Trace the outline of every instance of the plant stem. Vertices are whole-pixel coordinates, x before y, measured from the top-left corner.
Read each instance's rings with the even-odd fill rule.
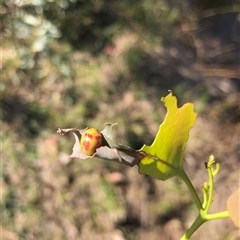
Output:
[[[209,209],[212,202],[213,195],[214,181],[214,177],[217,173],[219,169],[219,166],[214,173],[213,170],[212,165],[209,164],[208,169],[209,179],[209,183],[205,184],[205,187],[203,188],[204,192],[204,203],[205,207],[202,205],[198,195],[197,195],[196,191],[187,175],[184,170],[178,172],[178,176],[184,181],[192,195],[192,196],[197,207],[199,212],[197,217],[191,226],[185,233],[180,240],[189,240],[191,236],[203,223],[207,221],[212,220],[220,219],[229,217],[229,215],[228,211],[225,211],[217,213],[212,214],[208,214]]]
[[[211,220],[215,220],[229,217],[229,215],[228,211],[225,211],[213,214],[206,214],[206,210],[201,209],[199,213],[193,224],[191,226],[185,233],[181,238],[180,240],[189,240],[192,234],[205,222]]]
[[[184,181],[192,195],[194,201],[199,211],[202,209],[202,205],[198,195],[190,180],[184,170],[183,169],[180,173],[180,171],[178,172],[178,176]]]
[[[206,207],[206,214],[209,211],[211,203],[212,203],[213,195],[214,183],[213,170],[212,163],[210,166],[210,163],[207,169],[209,177],[209,182],[208,187],[209,185],[208,194],[208,195]]]
[[[191,235],[207,220],[204,220],[200,214],[199,214],[192,225],[181,238],[180,240],[186,240],[190,239]]]
[[[211,214],[207,214],[206,217],[205,217],[207,221],[211,220],[215,220],[224,218],[228,218],[229,217],[229,213],[228,211],[224,211],[222,212]]]
[[[219,171],[219,166],[218,164],[215,170],[213,168],[214,158],[215,157],[211,156],[210,157],[207,168],[209,177],[209,182],[204,184],[203,190],[203,194],[204,200],[202,205],[201,202],[198,195],[197,195],[196,191],[187,175],[183,169],[182,170],[178,172],[178,176],[184,181],[192,195],[192,196],[197,207],[199,212],[197,217],[191,226],[185,233],[180,240],[189,240],[189,239],[194,232],[206,221],[220,219],[229,217],[229,212],[225,211],[217,213],[212,214],[208,214],[213,197],[214,181],[214,177]]]

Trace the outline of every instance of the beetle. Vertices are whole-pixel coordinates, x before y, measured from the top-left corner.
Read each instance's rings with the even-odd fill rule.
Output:
[[[102,146],[102,134],[95,128],[87,128],[89,129],[85,130],[81,137],[81,139],[80,143],[81,149],[86,155],[91,156],[96,152],[96,149]]]

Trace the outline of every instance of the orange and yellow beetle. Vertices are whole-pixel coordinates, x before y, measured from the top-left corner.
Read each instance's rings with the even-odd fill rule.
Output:
[[[80,144],[82,150],[86,155],[91,156],[95,153],[97,148],[101,147],[102,143],[102,134],[95,128],[89,128],[82,134]]]

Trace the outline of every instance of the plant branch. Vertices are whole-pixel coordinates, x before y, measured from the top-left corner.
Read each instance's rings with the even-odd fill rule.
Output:
[[[229,212],[227,211],[223,211],[221,212],[220,212],[212,214],[207,214],[205,217],[207,221],[211,220],[215,220],[224,218],[228,218],[229,216]]]
[[[185,233],[181,238],[180,240],[186,240],[190,239],[191,235],[203,224],[206,220],[203,219],[200,213],[195,220],[192,225]]]
[[[214,177],[218,174],[220,167],[217,163],[215,169],[213,165],[214,163],[214,157],[215,156],[211,155],[207,164],[207,169],[209,177],[209,183],[205,182],[202,190],[203,192],[203,201],[202,206],[200,200],[191,182],[186,174],[183,169],[181,169],[183,170],[178,172],[178,176],[185,182],[189,189],[191,193],[199,212],[199,213],[197,217],[191,226],[185,233],[180,240],[189,240],[190,236],[206,221],[220,219],[229,217],[229,215],[228,211],[218,212],[220,213],[209,214],[208,212],[210,208],[210,206],[212,202],[213,197],[214,181]]]
[[[184,181],[188,188],[191,193],[191,194],[196,205],[198,209],[199,212],[202,208],[202,205],[198,195],[195,189],[187,175],[184,170],[178,172],[178,176]]]

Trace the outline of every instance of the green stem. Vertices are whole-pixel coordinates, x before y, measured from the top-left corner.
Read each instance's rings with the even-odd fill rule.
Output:
[[[206,209],[207,204],[208,200],[208,191],[209,187],[208,183],[204,183],[204,185],[202,189],[203,195],[203,199],[202,208],[205,209]]]
[[[190,239],[191,235],[207,220],[204,220],[200,214],[199,214],[192,225],[185,233],[181,238],[180,240],[186,240]]]
[[[215,220],[224,218],[228,218],[229,217],[229,213],[228,211],[224,211],[222,212],[211,214],[207,214],[205,217],[205,218],[207,221],[211,220]]]
[[[202,209],[202,205],[198,195],[190,180],[184,170],[183,170],[179,172],[178,171],[178,176],[184,181],[192,195],[194,201],[199,211]]]
[[[191,226],[185,233],[180,240],[189,240],[192,234],[206,221],[220,219],[229,217],[229,215],[228,211],[225,211],[217,213],[212,214],[208,214],[213,197],[214,181],[214,177],[219,171],[219,164],[218,167],[217,165],[215,170],[214,170],[212,165],[214,162],[214,158],[215,157],[211,156],[208,163],[208,168],[209,182],[204,184],[203,191],[204,200],[202,205],[196,191],[187,175],[184,170],[178,172],[178,176],[184,181],[192,195],[192,196],[197,207],[199,212],[197,217]]]
[[[215,220],[224,218],[228,218],[229,216],[229,215],[228,211],[225,211],[213,214],[206,214],[206,210],[200,210],[200,212],[199,214],[192,225],[191,226],[185,233],[181,238],[180,240],[189,240],[192,234],[205,222],[211,220]]]
[[[209,186],[208,193],[208,197],[206,207],[206,212],[205,210],[206,214],[209,210],[210,206],[212,202],[213,197],[214,181],[213,172],[212,165],[210,166],[208,166],[209,183],[208,186]]]

